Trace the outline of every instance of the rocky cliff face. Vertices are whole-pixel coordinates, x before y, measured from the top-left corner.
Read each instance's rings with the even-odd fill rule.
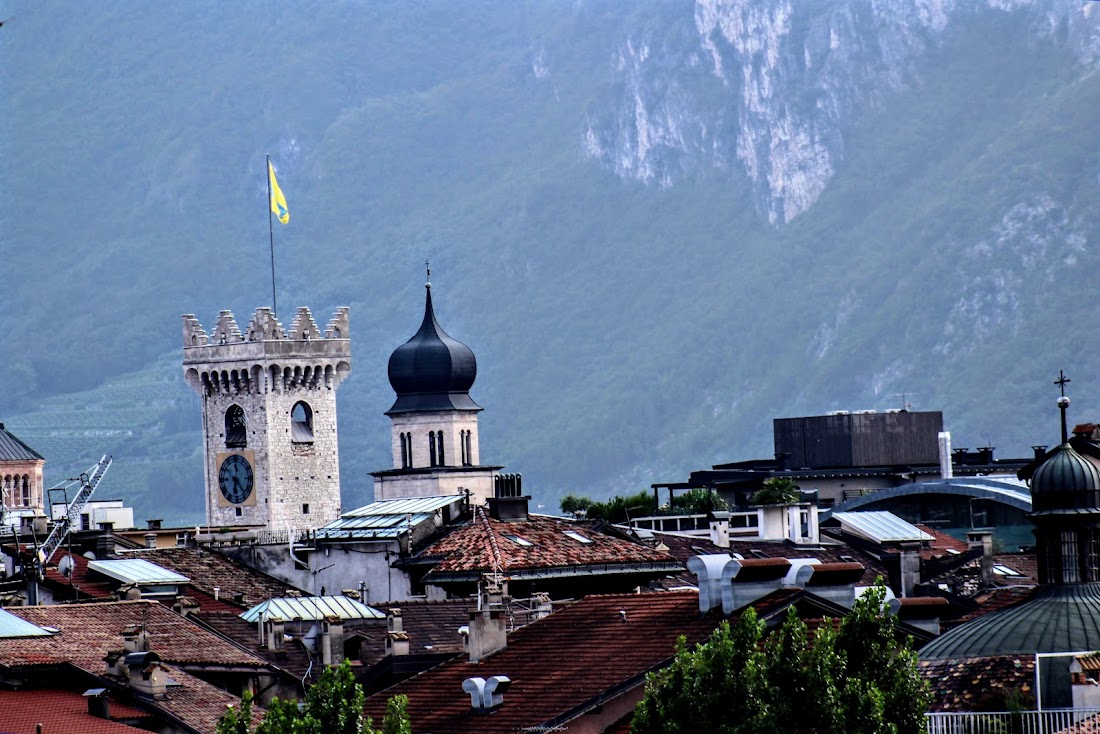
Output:
[[[986,6],[952,0],[848,0],[832,3],[796,3],[789,0],[697,0],[689,32],[685,18],[674,18],[662,35],[654,31],[625,39],[612,61],[622,86],[612,104],[589,118],[583,137],[584,154],[605,164],[621,176],[664,187],[672,186],[678,177],[694,167],[739,168],[751,180],[758,212],[774,226],[788,223],[814,206],[845,158],[846,130],[892,94],[921,85],[920,60],[957,21],[981,22],[983,14],[1010,13],[1025,15],[1036,40],[1047,39],[1072,47],[1085,72],[1094,66],[1100,53],[1100,34],[1093,6],[1029,0],[990,0]]]

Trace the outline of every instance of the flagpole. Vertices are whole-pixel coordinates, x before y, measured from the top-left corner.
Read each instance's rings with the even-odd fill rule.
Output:
[[[266,154],[267,170],[267,190],[268,194],[267,201],[267,205],[269,220],[269,235],[271,266],[272,282],[273,310],[273,316],[277,319],[277,303],[275,279],[275,261],[273,239],[273,223],[272,219],[273,209],[271,202],[272,197],[271,180],[271,170],[270,155]]]

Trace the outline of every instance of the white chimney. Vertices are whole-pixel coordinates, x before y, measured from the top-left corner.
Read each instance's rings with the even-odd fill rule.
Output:
[[[939,454],[941,474],[941,478],[946,480],[953,478],[953,470],[951,454],[951,437],[950,432],[944,431],[938,433]]]
[[[480,677],[472,677],[465,680],[461,686],[471,697],[473,711],[480,713],[486,713],[503,704],[503,698],[511,683],[510,679],[506,676],[492,676],[487,680]]]

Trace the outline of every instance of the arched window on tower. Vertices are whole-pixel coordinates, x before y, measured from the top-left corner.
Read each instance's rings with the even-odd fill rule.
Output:
[[[410,456],[409,447],[407,441],[407,434],[403,432],[399,434],[399,438],[401,446],[401,468],[410,468]]]
[[[438,465],[435,436],[435,432],[429,432],[428,438],[429,448],[429,464],[432,468]]]
[[[31,495],[29,477],[25,475],[22,478],[22,503],[24,507],[31,507]],[[17,476],[17,483],[19,479]]]
[[[438,466],[445,466],[445,458],[443,437],[443,433],[441,430],[436,432],[436,437],[438,461]]]
[[[243,408],[235,404],[229,407],[225,415],[225,442],[226,448],[243,448],[247,447],[247,425]]]
[[[313,424],[313,412],[309,405],[302,401],[298,401],[293,407],[291,413],[291,439],[292,443],[312,443],[314,439]]]
[[[465,466],[471,466],[473,463],[472,452],[471,437],[472,431],[466,430],[463,441],[466,459],[465,462]]]
[[[466,430],[460,430],[459,443],[461,464],[464,466],[468,466],[468,457],[466,443]]]

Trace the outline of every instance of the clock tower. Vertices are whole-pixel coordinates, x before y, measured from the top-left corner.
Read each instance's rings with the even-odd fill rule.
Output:
[[[271,529],[319,527],[337,519],[341,511],[335,391],[351,369],[348,308],[339,308],[322,334],[308,309],[299,307],[289,331],[285,330],[268,307],[257,309],[243,334],[230,311],[222,311],[212,334],[208,335],[193,314],[183,315],[183,367],[186,381],[202,400],[207,525],[261,525]]]

